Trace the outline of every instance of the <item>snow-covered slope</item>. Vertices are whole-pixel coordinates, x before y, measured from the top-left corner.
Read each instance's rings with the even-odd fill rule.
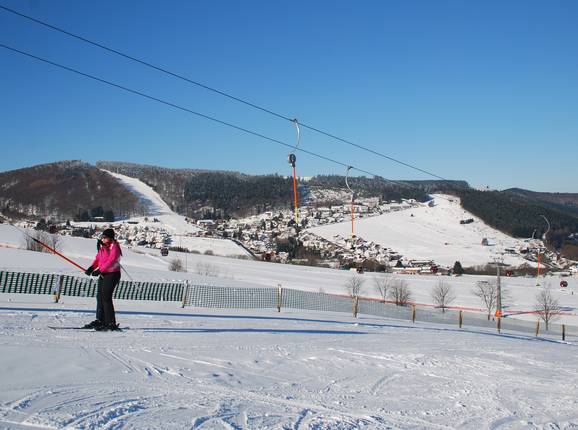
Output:
[[[488,226],[475,216],[461,208],[458,198],[452,196],[434,195],[434,206],[422,205],[411,209],[388,213],[376,217],[357,219],[355,223],[356,235],[367,241],[372,241],[401,253],[405,259],[420,259],[433,260],[439,264],[453,266],[454,262],[459,260],[463,266],[472,266],[483,265],[492,261],[492,257],[508,248],[518,248],[524,245],[523,241],[508,236]],[[351,222],[345,222],[310,229],[310,231],[330,241],[337,235],[348,238],[351,233]],[[518,265],[528,262],[520,256],[506,254],[503,261],[508,264]],[[474,218],[474,223],[460,225],[460,220]],[[483,238],[487,238],[490,246],[481,245]]]
[[[156,218],[173,232],[180,233],[197,232],[199,228],[187,222],[184,217],[173,212],[170,208],[152,188],[138,179],[129,177],[124,175],[104,170],[106,172],[118,179],[124,185],[141,199],[141,202],[147,206],[150,216]]]
[[[48,328],[48,326],[75,327],[92,319],[94,300],[65,298],[65,304],[46,304],[43,296],[0,295],[0,428],[7,429],[287,429],[346,430],[369,429],[569,429],[578,427],[578,376],[575,359],[577,345],[519,335],[466,330],[372,318],[353,319],[343,315],[285,311],[281,314],[263,311],[213,311],[170,307],[166,304],[119,301],[118,321],[130,328],[121,333],[104,333]]]
[[[234,242],[229,240],[214,238],[193,237],[191,234],[197,233],[200,229],[195,225],[187,221],[185,217],[173,212],[170,208],[152,188],[138,179],[112,172],[103,170],[116,178],[130,190],[140,198],[142,204],[147,207],[149,216],[145,217],[134,217],[125,221],[137,221],[141,227],[158,228],[161,224],[173,238],[172,246],[178,246],[194,251],[202,253],[210,252],[216,255],[227,256],[243,256],[250,257],[250,253]],[[159,222],[152,222],[155,218]]]
[[[125,249],[122,262],[127,271],[133,279],[146,281],[159,280],[189,280],[193,282],[235,287],[251,286],[262,287],[275,287],[280,284],[284,287],[307,291],[346,294],[346,285],[353,275],[348,271],[314,267],[290,265],[204,255],[172,252],[168,257],[161,257],[158,250],[147,248]],[[566,311],[560,322],[578,326],[578,277],[566,277],[569,286],[563,292],[557,287],[561,279],[555,275],[541,280],[542,287],[536,287],[536,278],[502,278],[503,290],[508,297],[505,302],[510,312],[525,312],[533,309],[536,293],[546,285],[553,287],[553,293]],[[56,256],[12,248],[23,244],[22,234],[10,226],[0,224],[0,270],[12,270],[77,274],[82,275],[78,269]],[[476,309],[482,308],[480,299],[473,294],[473,287],[477,281],[496,279],[488,276],[441,277],[432,275],[392,275],[392,279],[404,280],[411,290],[415,302],[422,304],[432,304],[431,291],[441,279],[453,287],[456,295],[455,306]],[[87,267],[96,253],[95,240],[78,238],[62,237],[61,252]],[[379,297],[372,278],[386,275],[367,273],[362,276],[364,282],[361,295],[367,297]],[[168,270],[169,263],[172,258],[180,258],[187,269],[187,273],[175,273]],[[535,315],[526,313],[515,317],[535,321]]]

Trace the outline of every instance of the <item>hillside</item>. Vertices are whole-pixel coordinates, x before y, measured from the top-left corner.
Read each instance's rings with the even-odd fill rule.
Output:
[[[174,211],[185,216],[201,218],[222,218],[233,215],[239,216],[249,213],[257,213],[272,207],[289,207],[292,197],[292,180],[275,175],[248,175],[236,172],[226,171],[211,171],[199,169],[174,169],[130,163],[109,161],[100,161],[96,163],[98,168],[136,178],[153,188]]]
[[[578,193],[555,193],[537,192],[516,188],[504,190],[504,193],[513,195],[531,202],[539,202],[555,210],[572,215],[578,216]]]
[[[564,200],[558,198],[557,203],[552,203],[556,198],[554,194],[526,192],[522,193],[513,190],[484,192],[473,190],[467,190],[456,193],[462,200],[462,207],[485,221],[489,225],[503,232],[516,237],[527,238],[532,237],[541,238],[546,232],[548,227],[543,217],[547,218],[551,226],[546,239],[548,244],[556,250],[561,250],[565,256],[574,259],[578,258],[578,250],[568,241],[570,234],[578,232],[578,216],[573,205],[577,194],[567,194]],[[563,200],[568,204],[560,204]]]
[[[143,209],[139,204],[138,198],[129,191],[113,177],[91,165],[80,161],[62,161],[57,163],[44,164],[0,173],[0,208],[3,213],[14,216],[24,216],[40,218],[54,217],[58,219],[72,219],[92,211],[102,216],[104,212],[111,211],[115,217],[131,215],[141,213]]]
[[[426,260],[433,260],[438,264],[452,267],[455,261],[459,261],[465,266],[480,266],[490,263],[494,257],[508,248],[517,250],[527,245],[522,241],[507,235],[485,224],[483,220],[464,210],[460,205],[459,199],[445,195],[433,195],[434,199],[431,205],[418,205],[404,210],[387,213],[377,216],[355,220],[355,233],[359,238],[377,243],[383,248],[389,248],[403,256],[404,262],[411,259]],[[330,241],[334,241],[336,237],[349,237],[352,224],[348,221],[310,229],[310,231]],[[505,257],[505,263],[518,266],[528,262],[519,254],[510,254]],[[472,223],[463,224],[459,221],[472,218]],[[482,245],[483,238],[489,242],[487,246]]]
[[[212,171],[197,169],[172,169],[131,163],[110,161],[98,161],[95,166],[102,169],[136,178],[153,188],[174,211],[183,215],[192,217],[223,218],[230,216],[244,216],[258,213],[273,209],[289,209],[292,204],[292,179],[274,175],[251,175],[227,171]],[[421,201],[425,201],[429,192],[445,192],[469,186],[463,181],[401,181],[393,183],[379,178],[353,177],[348,180],[358,196],[377,197],[384,200],[415,199]],[[345,191],[345,176],[333,175],[318,175],[307,180],[299,179],[299,191],[301,204],[305,203],[312,191],[331,189]]]

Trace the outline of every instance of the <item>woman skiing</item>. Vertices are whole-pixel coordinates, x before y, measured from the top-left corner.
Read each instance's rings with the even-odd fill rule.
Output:
[[[97,245],[97,254],[92,264],[85,272],[86,275],[98,276],[96,320],[84,326],[84,328],[93,328],[98,331],[111,331],[120,330],[116,323],[115,314],[112,297],[115,288],[118,284],[120,280],[121,274],[120,260],[122,253],[119,243],[115,239],[115,234],[114,230],[109,228],[103,231],[101,237],[100,246]]]

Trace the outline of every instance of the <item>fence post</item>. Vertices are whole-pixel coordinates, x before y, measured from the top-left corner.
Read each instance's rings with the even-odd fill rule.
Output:
[[[498,317],[497,320],[497,327],[498,333],[501,333],[501,317]]]
[[[54,295],[53,295],[55,304],[56,303],[58,303],[60,298],[62,285],[63,281],[63,276],[61,273],[56,279],[55,284],[53,287],[53,291]]]
[[[565,324],[562,324],[562,340],[565,341],[565,337],[566,331]]]
[[[282,288],[281,284],[278,284],[278,290],[277,297],[278,301],[277,302],[277,309],[279,313],[281,312],[282,300]]]
[[[463,323],[463,312],[461,309],[459,312],[459,327],[461,330]]]
[[[416,315],[416,307],[414,304],[412,307],[412,323],[415,323]]]
[[[535,336],[538,336],[539,335],[540,321],[541,320],[537,320],[535,334]]]
[[[186,303],[188,295],[189,285],[189,281],[187,280],[184,285],[183,287],[183,291],[181,307],[184,308],[186,305]]]

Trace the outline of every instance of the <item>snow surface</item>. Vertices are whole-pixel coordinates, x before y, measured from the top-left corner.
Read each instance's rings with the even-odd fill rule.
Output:
[[[438,264],[452,267],[458,259],[464,267],[488,264],[499,253],[503,253],[506,248],[517,249],[521,246],[527,245],[521,240],[510,237],[486,225],[482,220],[461,208],[459,198],[445,195],[433,195],[435,204],[432,208],[425,204],[411,209],[388,213],[374,217],[360,218],[355,221],[355,234],[364,239],[392,249],[403,255],[404,259],[433,260]],[[312,232],[331,242],[336,234],[346,238],[351,235],[351,221],[308,229]],[[505,254],[504,263],[517,266],[525,263],[534,265],[518,255]],[[474,223],[460,225],[460,220],[474,218]],[[482,238],[487,238],[491,246],[481,246]]]
[[[0,295],[0,429],[52,428],[57,429],[394,429],[569,429],[578,427],[578,371],[575,359],[578,345],[518,335],[469,330],[372,318],[355,318],[329,313],[180,309],[176,304],[117,301],[118,320],[128,329],[121,333],[102,333],[48,328],[78,326],[92,319],[93,299],[64,297],[64,304],[49,303],[49,296]]]
[[[282,287],[309,291],[342,294],[346,294],[346,284],[354,274],[348,271],[315,267],[290,265],[204,255],[173,252],[167,257],[161,257],[158,250],[147,248],[125,249],[123,251],[122,265],[134,280],[149,281],[170,281],[189,280],[194,283],[240,287]],[[540,287],[536,287],[536,278],[502,277],[502,286],[505,296],[504,303],[508,313],[522,313],[514,318],[536,321],[536,316],[530,313],[533,308],[537,292],[547,286],[552,289],[552,293],[559,301],[565,312],[558,322],[578,326],[578,280],[576,276],[562,278],[569,283],[565,291],[557,287],[561,279],[557,275],[540,279]],[[0,270],[8,270],[73,274],[83,276],[79,270],[65,261],[51,254],[37,253],[13,248],[23,245],[22,233],[10,226],[0,224]],[[485,276],[467,276],[453,277],[429,275],[390,275],[394,279],[404,280],[412,291],[414,302],[430,306],[433,302],[431,296],[432,289],[442,280],[452,286],[457,297],[452,305],[471,311],[482,311],[479,298],[474,295],[473,288],[476,282],[482,280],[495,281],[495,277]],[[90,264],[96,252],[94,239],[62,237],[61,251],[85,268]],[[361,296],[379,298],[372,278],[386,275],[367,273],[361,276],[364,281]],[[188,271],[184,273],[171,272],[167,269],[172,258],[180,258]],[[129,278],[123,273],[124,280]]]
[[[152,188],[138,179],[109,171],[103,170],[117,179],[127,188],[133,193],[138,196],[143,204],[147,206],[150,216],[156,218],[168,228],[169,232],[182,234],[189,233],[193,233],[199,231],[198,227],[187,222],[184,217],[173,212],[168,205]]]
[[[116,301],[117,319],[127,329],[121,333],[103,333],[51,328],[47,326],[76,327],[94,319],[94,298],[61,297],[61,303],[53,304],[51,296],[0,294],[0,429],[52,428],[57,429],[388,429],[392,428],[431,429],[566,429],[578,427],[578,368],[576,361],[577,343],[487,330],[367,317],[325,312],[181,309],[179,303]],[[351,272],[172,252],[168,258],[151,248],[124,249],[123,266],[134,280],[182,280],[234,287],[275,286],[343,294]],[[55,255],[25,251],[22,233],[9,225],[0,225],[0,270],[83,274]],[[449,206],[445,212],[414,211],[414,217],[404,213],[384,215],[387,224],[402,227],[397,217],[440,219],[430,224],[432,249],[440,249],[436,226],[456,236],[454,253],[467,257],[475,255],[476,234],[462,240],[473,224],[455,231],[450,213],[456,209]],[[556,288],[560,278],[548,277],[537,287],[535,278],[502,278],[509,311],[531,311],[535,294],[547,283]],[[569,276],[567,291],[551,288],[566,312],[560,322],[578,326],[578,278]],[[443,277],[456,291],[456,306],[477,309],[481,305],[472,292],[474,283],[491,277]],[[431,305],[431,290],[442,277],[432,275],[393,275],[407,282],[417,303]],[[63,237],[60,250],[86,267],[95,255],[95,240]],[[169,260],[182,257],[188,273],[168,272]],[[376,297],[371,278],[381,275],[365,273],[363,296]],[[386,246],[399,249],[409,235],[399,235]],[[477,232],[499,243],[500,239],[481,230]],[[534,314],[526,313],[515,318],[537,319]]]

